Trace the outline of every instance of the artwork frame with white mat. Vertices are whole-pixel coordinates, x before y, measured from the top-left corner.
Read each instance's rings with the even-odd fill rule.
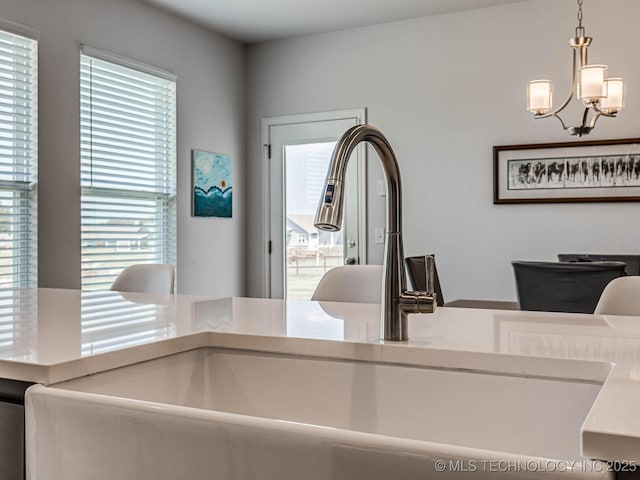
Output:
[[[640,138],[625,139],[498,146],[493,146],[494,188],[493,204],[536,203],[614,202],[627,201],[640,201]]]

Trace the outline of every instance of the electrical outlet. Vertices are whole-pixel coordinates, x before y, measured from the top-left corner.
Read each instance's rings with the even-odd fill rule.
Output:
[[[376,244],[384,244],[384,228],[380,227],[376,227],[374,231],[374,236],[375,240],[374,240]]]

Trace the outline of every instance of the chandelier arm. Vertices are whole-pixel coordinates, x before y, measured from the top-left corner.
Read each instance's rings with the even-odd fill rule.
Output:
[[[596,109],[597,112],[592,119],[591,124],[590,122],[589,128],[593,129],[595,126],[597,120],[602,116],[613,116],[600,111]]]
[[[553,114],[547,115],[549,116],[553,116],[559,120],[564,130],[567,130],[567,127],[565,123],[562,119],[558,114],[558,112],[554,112]]]
[[[615,113],[607,113],[603,111],[598,108],[597,104],[592,104],[592,108],[600,115],[612,118],[614,118],[618,115]]]
[[[582,121],[581,128],[584,128],[587,124],[589,112],[590,108],[588,106],[584,111]]]
[[[556,117],[562,123],[563,129],[567,128],[564,122],[558,114],[568,106],[571,101],[574,94],[576,90],[576,85],[577,75],[576,71],[577,57],[577,52],[576,48],[573,48],[572,69],[572,78],[571,87],[568,95],[565,101],[559,108],[552,112],[542,115],[535,114],[535,119],[542,119],[552,117]]]
[[[577,60],[577,49],[573,47],[572,70],[572,79],[570,91],[566,99],[562,105],[551,114],[551,115],[555,116],[565,109],[571,101],[576,90],[577,70],[576,72]]]

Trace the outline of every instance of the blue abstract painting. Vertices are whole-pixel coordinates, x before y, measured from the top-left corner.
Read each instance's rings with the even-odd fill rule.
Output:
[[[232,217],[232,165],[230,156],[216,153],[197,150],[192,150],[193,202],[192,216],[205,217]]]

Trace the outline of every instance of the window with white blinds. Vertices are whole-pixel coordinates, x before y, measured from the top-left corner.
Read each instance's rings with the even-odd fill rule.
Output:
[[[175,263],[176,249],[176,227],[175,194],[176,190],[175,121],[176,111],[175,78],[149,73],[150,67],[136,65],[126,60],[115,62],[101,58],[101,53],[84,48],[81,57],[81,198],[82,289],[108,289],[119,272],[129,265],[139,263]]]
[[[13,309],[20,296],[18,289],[37,286],[37,197],[37,41],[4,29],[0,23],[0,287],[3,291],[0,303],[0,344],[4,333],[5,307],[9,307],[7,318],[13,315]]]

